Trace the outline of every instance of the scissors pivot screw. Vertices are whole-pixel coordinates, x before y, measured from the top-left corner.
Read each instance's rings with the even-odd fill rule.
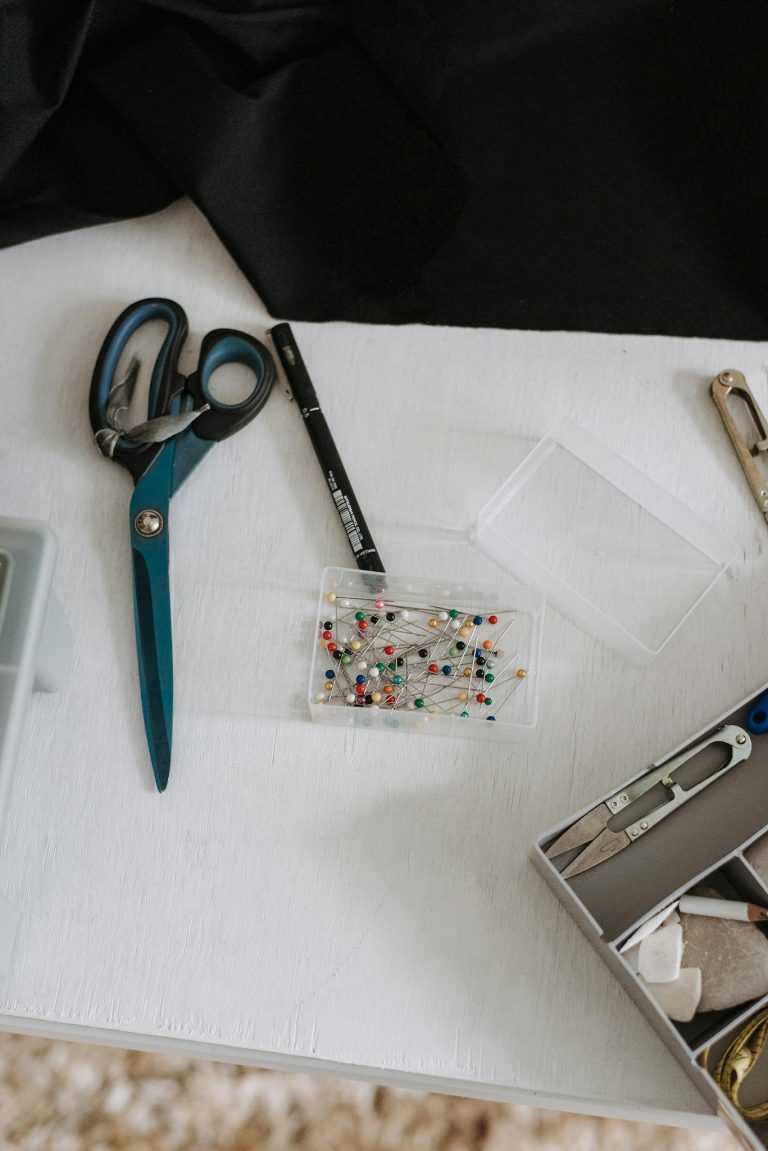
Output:
[[[139,512],[136,516],[134,522],[134,526],[137,533],[146,538],[151,538],[162,532],[164,525],[163,517],[160,512],[154,509],[146,509]]]

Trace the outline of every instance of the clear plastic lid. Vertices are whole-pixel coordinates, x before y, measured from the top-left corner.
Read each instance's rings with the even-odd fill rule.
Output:
[[[552,604],[636,664],[647,664],[655,657],[735,557],[737,546],[646,476],[569,420],[560,420],[481,510],[472,533],[475,544],[516,577],[541,587]]]

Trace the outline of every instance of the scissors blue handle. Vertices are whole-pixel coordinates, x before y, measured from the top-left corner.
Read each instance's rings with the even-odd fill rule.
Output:
[[[157,790],[164,791],[170,774],[173,713],[173,664],[169,578],[168,513],[171,498],[213,445],[246,426],[263,409],[275,379],[274,361],[266,347],[250,335],[233,329],[216,329],[204,337],[196,370],[186,378],[178,370],[179,355],[188,331],[186,314],[177,302],[155,297],[132,304],[115,321],[105,339],[96,362],[89,397],[90,420],[97,437],[107,433],[110,457],[130,472],[135,484],[130,510],[135,627],[143,717]],[[170,425],[174,429],[162,441],[144,440],[114,427],[110,414],[110,396],[114,394],[117,366],[130,340],[145,323],[161,319],[168,326],[152,370],[147,403],[147,420],[163,422],[163,417],[188,417]],[[241,403],[225,404],[211,393],[211,380],[217,369],[227,364],[242,364],[253,372],[253,390]]]
[[[209,406],[195,421],[194,435],[210,446],[240,430],[258,414],[269,396],[275,377],[274,362],[267,348],[248,334],[232,329],[218,329],[207,334],[202,343],[197,370],[187,378],[179,374],[178,361],[188,330],[187,316],[179,304],[169,299],[154,298],[139,301],[129,306],[114,322],[104,341],[95,365],[89,400],[90,420],[95,433],[110,428],[109,403],[119,361],[130,340],[144,324],[157,320],[167,323],[167,330],[153,367],[148,396],[147,419],[154,419],[171,413],[175,397],[185,392],[193,407]],[[242,364],[254,371],[253,391],[240,403],[228,404],[216,399],[210,392],[211,377],[220,366],[236,363]],[[110,454],[113,459],[129,470],[136,482],[147,472],[163,449],[163,444],[143,444],[121,434]]]
[[[764,692],[757,700],[748,715],[745,725],[749,731],[755,734],[763,734],[768,733],[768,692]]]

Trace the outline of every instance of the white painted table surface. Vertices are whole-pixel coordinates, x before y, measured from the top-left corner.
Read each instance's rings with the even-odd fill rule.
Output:
[[[314,599],[323,565],[352,565],[297,410],[280,385],[254,424],[214,450],[172,503],[171,524],[176,680],[174,759],[169,791],[154,793],[145,749],[135,666],[127,521],[130,479],[92,446],[86,408],[92,364],[108,326],[125,304],[146,295],[171,295],[187,309],[192,334],[181,367],[191,370],[202,334],[214,326],[242,326],[261,337],[270,321],[253,291],[195,208],[184,202],[155,217],[52,238],[0,253],[3,318],[0,334],[0,513],[48,521],[61,540],[56,585],[77,637],[67,684],[58,695],[33,697],[11,794],[0,858],[0,889],[20,908],[21,920],[11,972],[0,984],[0,1026],[9,1029],[365,1078],[431,1089],[670,1122],[713,1123],[701,1098],[528,862],[536,835],[675,745],[767,679],[765,530],[708,393],[708,380],[726,365],[743,369],[760,402],[767,399],[765,348],[721,341],[439,328],[295,324],[295,329],[381,553],[390,570],[490,574],[457,535],[558,413],[568,414],[740,543],[741,557],[648,670],[635,669],[551,609],[545,625],[538,734],[529,746],[317,727],[309,721],[304,696],[314,625]]]

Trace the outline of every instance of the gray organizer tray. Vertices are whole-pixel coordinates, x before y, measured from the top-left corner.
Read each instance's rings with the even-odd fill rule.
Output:
[[[768,1147],[768,1124],[748,1124],[718,1087],[701,1061],[706,1053],[710,1068],[749,1019],[768,1006],[768,995],[728,1011],[698,1013],[690,1023],[671,1022],[620,952],[621,945],[643,923],[696,884],[705,883],[723,895],[768,906],[768,875],[760,875],[750,863],[750,849],[768,834],[768,735],[752,735],[752,754],[628,848],[589,871],[564,881],[557,866],[544,855],[548,846],[579,817],[632,780],[618,781],[616,788],[542,835],[532,851],[533,863],[694,1082],[710,1107],[722,1117],[743,1146],[761,1151]],[[674,772],[685,788],[710,774],[723,760],[722,745],[713,744]],[[745,727],[746,716],[765,686],[658,761],[659,765],[727,723]],[[762,1099],[768,1098],[768,1051],[748,1079],[749,1090]],[[649,811],[658,801],[650,792],[645,798]],[[633,818],[641,816],[640,801],[632,807]],[[651,765],[645,766],[633,779],[643,775]],[[563,868],[567,857],[555,861]]]
[[[59,687],[64,676],[71,646],[71,634],[63,612],[51,588],[57,550],[55,537],[46,525],[38,522],[0,517],[0,827],[3,822],[19,744],[30,696],[33,690],[53,691]],[[0,978],[9,970],[19,916],[17,908],[0,892]]]

